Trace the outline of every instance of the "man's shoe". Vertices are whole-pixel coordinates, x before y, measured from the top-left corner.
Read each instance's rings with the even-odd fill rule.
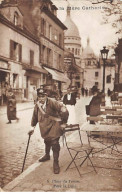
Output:
[[[10,121],[5,124],[11,124],[11,121]]]
[[[59,164],[56,160],[55,162],[54,160],[53,167],[54,174],[59,174],[60,173],[60,169]]]
[[[48,160],[50,160],[50,155],[45,154],[40,160],[39,158],[39,162],[44,162]]]

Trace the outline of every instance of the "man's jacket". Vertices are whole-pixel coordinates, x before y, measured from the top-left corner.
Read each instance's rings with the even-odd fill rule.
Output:
[[[35,105],[32,118],[31,125],[32,126],[37,126],[35,125],[39,122],[40,131],[42,138],[46,139],[50,139],[52,140],[57,138],[61,136],[62,135],[62,131],[60,125],[67,122],[69,113],[64,105],[59,102],[56,101],[50,98],[47,98],[46,109],[45,113],[41,111],[41,110],[38,105],[38,104]],[[65,112],[61,111],[64,110],[61,108],[64,108]]]

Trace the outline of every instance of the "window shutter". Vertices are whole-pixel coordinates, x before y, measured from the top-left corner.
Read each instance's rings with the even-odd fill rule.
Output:
[[[19,44],[19,62],[22,62],[22,46],[23,45]]]
[[[10,58],[13,59],[14,46],[14,43],[11,39],[10,41]]]

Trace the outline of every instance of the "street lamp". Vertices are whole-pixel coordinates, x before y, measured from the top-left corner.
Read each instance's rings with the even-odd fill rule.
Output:
[[[103,92],[105,92],[105,63],[107,59],[109,50],[105,48],[107,47],[104,46],[102,50],[100,50],[103,62]]]

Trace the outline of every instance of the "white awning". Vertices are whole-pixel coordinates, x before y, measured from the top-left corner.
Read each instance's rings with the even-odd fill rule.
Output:
[[[10,70],[6,69],[1,69],[0,67],[0,71],[6,72],[10,72]]]
[[[70,82],[70,79],[63,73],[59,72],[55,70],[49,69],[51,68],[44,67],[52,76],[53,79],[58,81],[65,82],[65,83]]]

